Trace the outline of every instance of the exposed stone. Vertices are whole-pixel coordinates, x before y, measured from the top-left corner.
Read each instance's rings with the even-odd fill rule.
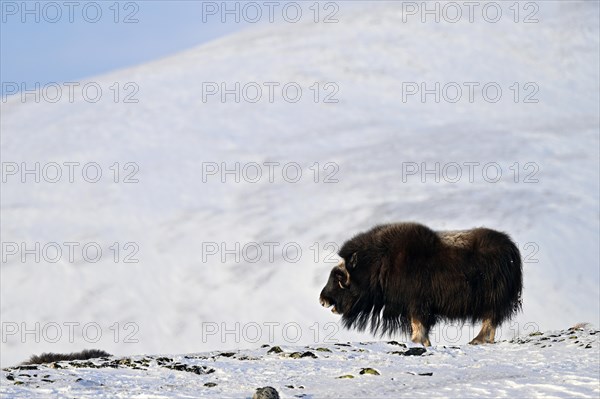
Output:
[[[380,373],[376,370],[372,368],[364,368],[358,373],[362,375],[368,374],[369,375],[380,375]]]
[[[278,346],[274,346],[266,353],[269,354],[276,354],[283,353],[283,350]]]
[[[280,399],[280,397],[276,389],[272,387],[268,386],[267,387],[257,388],[257,389],[252,398],[253,399]]]
[[[414,348],[409,348],[407,351],[403,352],[402,353],[403,356],[419,356],[423,355],[423,354],[428,351],[424,348],[418,347],[412,347]]]

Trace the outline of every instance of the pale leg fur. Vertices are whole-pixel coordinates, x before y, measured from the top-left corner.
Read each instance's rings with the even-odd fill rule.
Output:
[[[424,345],[425,346],[431,346],[431,343],[428,337],[428,330],[423,326],[421,322],[413,318],[411,321],[411,328],[412,332],[411,337],[412,342]]]
[[[493,325],[490,319],[484,319],[482,323],[482,327],[479,333],[470,343],[474,345],[488,343],[494,343],[496,326]]]

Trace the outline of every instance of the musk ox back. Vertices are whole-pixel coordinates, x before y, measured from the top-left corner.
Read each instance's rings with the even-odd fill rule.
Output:
[[[342,261],[331,271],[329,279],[320,296],[321,305],[332,308],[332,312],[342,314],[342,322],[346,328],[370,329],[372,333],[389,334],[400,331],[411,334],[411,338],[414,342],[429,346],[428,331],[438,320],[483,321],[481,332],[470,342],[474,344],[494,342],[495,328],[521,309],[522,269],[519,250],[507,234],[485,228],[460,231],[444,231],[436,232],[423,225],[415,223],[398,223],[378,226],[358,235],[343,244],[339,252]]]

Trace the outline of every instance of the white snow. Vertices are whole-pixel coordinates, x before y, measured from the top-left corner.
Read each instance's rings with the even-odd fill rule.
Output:
[[[331,398],[462,397],[526,398],[539,397],[598,397],[600,390],[598,382],[599,330],[588,329],[553,331],[508,342],[479,346],[437,346],[410,356],[405,354],[409,350],[394,341],[343,343],[339,345],[321,345],[305,347],[281,346],[282,353],[273,353],[269,347],[231,352],[217,352],[170,356],[137,356],[121,359],[95,359],[88,362],[63,362],[38,366],[35,370],[11,369],[1,371],[2,380],[14,382],[3,387],[2,392],[9,397],[20,398],[71,397],[118,398],[192,398],[203,397],[226,398],[250,398],[257,387],[270,386],[276,388],[281,397]],[[373,369],[376,374],[363,373],[366,368]]]
[[[64,255],[57,263],[35,262],[30,254],[23,263],[19,254],[2,259],[0,287],[2,334],[0,361],[3,367],[14,365],[35,353],[100,348],[119,356],[252,348],[263,342],[285,345],[314,345],[325,340],[349,341],[372,340],[373,336],[340,329],[337,317],[319,306],[318,295],[333,264],[325,261],[328,241],[340,244],[353,235],[380,223],[415,220],[440,230],[484,226],[506,231],[518,242],[525,260],[523,313],[499,332],[501,340],[538,330],[560,329],[584,321],[600,326],[599,216],[599,27],[597,2],[539,2],[538,24],[515,23],[508,17],[498,22],[421,23],[417,18],[402,24],[400,3],[382,2],[355,9],[340,8],[339,24],[282,24],[245,31],[155,62],[93,78],[105,92],[99,103],[87,103],[78,93],[74,102],[22,101],[17,95],[2,103],[1,146],[3,167],[8,163],[97,162],[104,173],[100,183],[85,183],[78,168],[74,183],[68,183],[66,166],[60,183],[21,181],[17,174],[2,182],[2,242],[33,243],[97,242],[104,252],[99,263],[86,262],[78,251],[72,263]],[[402,102],[402,82],[442,82],[496,82],[504,90],[501,101],[488,104],[477,90],[474,102],[420,102],[417,95]],[[282,100],[279,90],[272,104],[265,94],[260,102],[202,100],[202,82],[242,82],[297,82],[303,89],[303,99],[293,104]],[[299,183],[286,183],[279,168],[271,184],[265,167],[259,183],[222,181],[215,175],[202,182],[202,163],[269,162],[301,164],[303,175]],[[495,396],[516,388],[504,382],[479,393],[480,386],[462,386],[458,367],[478,368],[475,360],[441,349],[436,353],[447,362],[440,387],[452,381],[457,392]],[[223,263],[217,254],[202,260],[202,244],[212,242],[233,248],[235,244],[260,243],[264,252],[258,262],[237,261],[230,254]],[[429,168],[454,162],[464,166],[458,183],[402,175],[403,166],[424,163]],[[462,344],[478,330],[440,324],[434,331],[434,344]],[[137,104],[114,103],[109,87],[115,82],[138,84]],[[337,103],[314,103],[310,87],[316,82],[338,84]],[[123,169],[127,161],[138,164],[137,183],[114,183],[110,166],[119,161],[121,180],[133,169]],[[510,87],[518,81],[522,96],[532,92],[523,85],[535,82],[539,103],[515,103]],[[501,350],[483,363],[519,364],[526,354]],[[495,161],[504,174],[498,183],[488,183],[481,174],[482,165]],[[298,262],[285,261],[280,249],[287,243],[298,243],[303,251]],[[338,165],[337,183],[323,184],[328,161]],[[541,368],[549,355],[527,352],[532,366]],[[122,257],[132,252],[127,242],[138,244],[137,263],[123,263]],[[480,162],[471,183],[465,162]],[[311,165],[320,163],[320,183],[314,183]],[[268,259],[267,242],[278,242],[273,260]],[[121,261],[114,263],[111,246],[118,241]],[[577,395],[573,387],[546,395]],[[566,378],[564,386],[595,383]],[[498,349],[470,348],[474,355]],[[535,184],[523,180],[537,169]],[[518,183],[510,168],[518,161]],[[317,242],[320,249],[316,263],[312,247]],[[537,387],[533,385],[522,391],[525,397]],[[503,376],[514,372],[498,366]],[[258,324],[259,340],[251,339]],[[581,367],[598,366],[592,359]],[[175,375],[160,377],[178,382]],[[308,367],[298,373],[316,373]]]

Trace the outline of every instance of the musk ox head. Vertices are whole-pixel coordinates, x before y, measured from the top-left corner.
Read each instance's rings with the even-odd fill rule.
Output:
[[[382,313],[385,301],[383,280],[387,269],[385,265],[387,261],[382,253],[378,234],[385,226],[378,226],[367,232],[359,234],[344,244],[338,253],[341,259],[340,263],[331,270],[328,281],[320,294],[320,304],[327,308],[331,307],[331,311],[342,316],[342,324],[347,328],[355,328],[360,331],[370,328],[374,332],[382,328],[381,332],[390,330],[396,327],[398,316],[395,311],[393,315],[388,311]],[[390,317],[390,322],[381,326],[381,315]]]
[[[358,295],[356,283],[352,279],[349,269],[352,270],[356,267],[357,259],[357,255],[355,252],[349,260],[347,268],[346,264],[346,260],[342,259],[331,271],[327,282],[320,295],[320,301],[321,305],[327,308],[331,307],[331,311],[336,314],[343,314],[349,311],[356,299]]]

